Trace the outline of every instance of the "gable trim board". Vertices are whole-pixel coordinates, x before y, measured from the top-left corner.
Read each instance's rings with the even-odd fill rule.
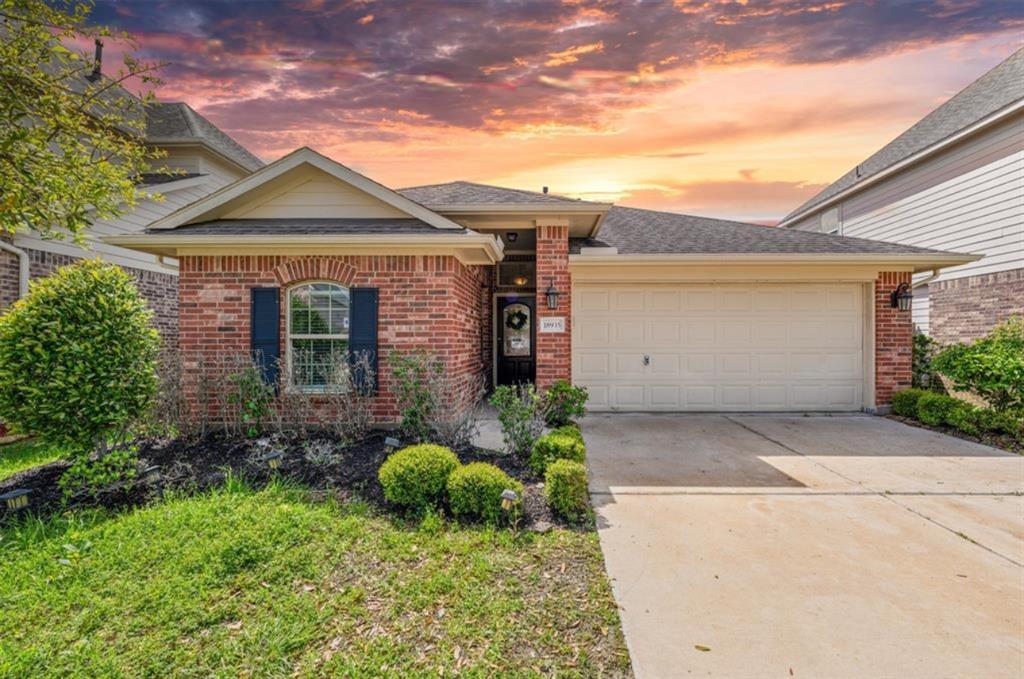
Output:
[[[149,230],[173,229],[178,226],[212,219],[218,216],[217,210],[275,179],[304,165],[316,168],[339,180],[356,188],[408,215],[419,219],[441,230],[464,230],[462,226],[416,203],[394,191],[306,147],[302,147],[257,171],[251,175],[167,216],[151,224]]]

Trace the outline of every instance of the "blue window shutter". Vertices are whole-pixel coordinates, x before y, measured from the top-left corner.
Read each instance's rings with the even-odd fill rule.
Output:
[[[356,370],[353,376],[354,383],[361,392],[367,394],[375,394],[377,390],[378,356],[378,288],[351,288],[350,296],[349,361],[354,366],[369,365],[371,375],[366,375],[364,371]],[[364,362],[360,360],[364,356],[368,359]]]
[[[270,385],[277,386],[279,374],[280,340],[280,292],[278,288],[252,288],[251,293],[251,311],[250,326],[251,348],[255,364],[259,367],[264,381]]]

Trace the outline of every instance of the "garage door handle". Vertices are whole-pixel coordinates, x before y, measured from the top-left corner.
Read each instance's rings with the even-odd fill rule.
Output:
[[[645,354],[644,353],[642,358],[643,362],[643,365],[647,366],[650,365],[650,359],[649,355]]]

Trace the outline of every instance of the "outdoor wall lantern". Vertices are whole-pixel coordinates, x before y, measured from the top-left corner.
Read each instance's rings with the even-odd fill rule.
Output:
[[[913,296],[911,289],[908,283],[904,282],[899,284],[897,288],[890,295],[891,308],[897,308],[901,311],[905,311],[910,310],[912,302]]]
[[[401,446],[401,443],[399,439],[394,437],[386,437],[384,443],[386,452],[389,454]]]
[[[28,507],[29,501],[28,495],[31,491],[29,489],[19,488],[0,495],[0,500],[3,500],[9,512],[17,512],[23,510]]]
[[[276,471],[280,466],[283,458],[283,453],[279,451],[273,451],[265,456],[264,460],[269,468]]]
[[[557,309],[558,305],[558,298],[562,293],[555,288],[553,282],[553,278],[549,278],[549,285],[545,293],[548,309]]]

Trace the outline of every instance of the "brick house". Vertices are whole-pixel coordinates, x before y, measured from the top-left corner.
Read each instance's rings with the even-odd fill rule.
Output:
[[[891,241],[917,246],[978,253],[985,258],[938,271],[915,274],[913,319],[916,330],[929,335],[944,344],[975,339],[987,333],[995,325],[1013,315],[1024,315],[1024,64],[1024,49],[1019,50],[788,215],[780,227]]]
[[[869,411],[886,407],[892,391],[910,385],[911,311],[896,299],[917,272],[972,262],[977,257],[902,245],[630,208],[464,182],[392,190],[304,147],[225,188],[155,222],[143,233],[107,237],[108,244],[179,260],[180,346],[186,362],[254,351],[266,378],[286,390],[323,390],[325,361],[342,351],[372,355],[377,372],[376,416],[384,422],[397,416],[390,355],[419,348],[437,354],[452,379],[500,384],[531,381],[543,388],[562,378],[589,388],[592,410],[696,411]],[[287,376],[277,372],[277,365],[289,365]]]

